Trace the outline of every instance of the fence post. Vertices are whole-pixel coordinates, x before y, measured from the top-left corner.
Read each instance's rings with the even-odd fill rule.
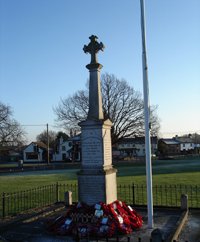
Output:
[[[66,191],[68,192],[65,192],[64,196],[65,196],[64,200],[65,202],[66,207],[67,206],[71,206],[72,204],[72,192],[71,191]]]
[[[133,205],[135,205],[135,186],[133,182],[132,187],[132,195],[133,201]]]
[[[181,210],[186,210],[187,212],[188,208],[188,195],[186,194],[181,194]]]
[[[57,181],[56,186],[56,201],[58,204],[59,200],[59,185]]]
[[[2,216],[4,219],[5,215],[5,198],[6,194],[4,191],[2,194]]]

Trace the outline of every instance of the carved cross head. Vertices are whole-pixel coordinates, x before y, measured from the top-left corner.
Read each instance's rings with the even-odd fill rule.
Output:
[[[93,35],[89,37],[90,41],[91,42],[87,45],[84,45],[83,50],[86,53],[90,53],[91,55],[91,63],[89,64],[94,64],[98,63],[97,60],[97,54],[99,50],[103,51],[105,47],[103,43],[101,41],[100,43],[97,41],[98,37],[94,35]]]

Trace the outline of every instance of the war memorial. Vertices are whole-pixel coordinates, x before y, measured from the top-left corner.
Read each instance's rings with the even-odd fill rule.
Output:
[[[104,47],[102,42],[98,43],[96,36],[90,36],[90,43],[83,48],[84,52],[91,54],[91,62],[86,66],[90,73],[89,84],[89,110],[87,119],[79,124],[81,128],[82,162],[82,168],[78,175],[79,197],[79,201],[92,205],[101,201],[109,204],[117,199],[116,182],[116,169],[113,168],[112,163],[111,140],[111,128],[112,124],[109,119],[105,120],[102,107],[101,85],[100,78],[100,72],[102,65],[97,60],[97,54],[100,50],[103,51]]]
[[[105,49],[103,43],[97,41],[97,36],[93,35],[89,37],[90,43],[83,48],[84,52],[91,54],[91,62],[85,67],[90,71],[89,86],[89,109],[87,119],[79,124],[81,128],[81,150],[82,154],[81,169],[78,173],[78,203],[71,205],[68,210],[67,214],[59,219],[50,229],[54,231],[58,234],[74,235],[78,232],[82,238],[89,236],[96,237],[111,237],[117,234],[130,234],[134,229],[138,229],[143,225],[142,217],[134,210],[123,202],[117,200],[117,189],[116,174],[117,170],[113,168],[112,163],[111,136],[111,128],[112,124],[109,119],[105,120],[104,119],[102,104],[100,72],[102,65],[97,60],[97,54],[99,51]]]
[[[137,237],[143,237],[143,241],[149,242],[151,236],[152,242],[175,241],[177,234],[181,229],[188,215],[187,200],[187,196],[183,195],[182,200],[181,210],[176,211],[164,210],[157,210],[155,216],[155,227],[150,229],[147,223],[148,217],[147,209],[140,210],[141,215],[133,208],[122,201],[117,200],[117,187],[116,176],[117,170],[112,166],[111,132],[112,123],[109,119],[105,120],[104,117],[102,103],[100,73],[102,66],[97,59],[97,53],[105,48],[102,42],[99,43],[97,36],[93,35],[89,37],[90,43],[83,48],[84,52],[91,54],[91,63],[85,66],[89,71],[89,110],[87,119],[79,124],[81,128],[81,134],[82,156],[81,169],[78,173],[78,203],[69,206],[67,214],[57,218],[56,222],[50,225],[49,229],[59,235],[67,235],[74,236],[78,234],[78,240],[82,240],[91,241],[95,239],[99,240],[104,239],[108,240],[114,237],[114,241],[119,241],[119,236],[127,236],[124,241],[130,241],[132,237],[136,241],[142,241]],[[118,240],[115,240],[116,235]]]
[[[102,42],[99,43],[97,36],[93,35],[89,37],[90,41],[89,44],[84,46],[83,51],[91,55],[91,61],[86,67],[89,71],[89,111],[86,120],[80,123],[81,131],[82,159],[81,168],[77,175],[78,179],[78,202],[72,201],[72,195],[71,191],[65,191],[65,202],[63,202],[49,206],[45,211],[35,212],[23,219],[23,214],[19,220],[8,221],[4,220],[0,225],[0,241],[26,241],[43,242],[52,241],[56,242],[61,241],[107,241],[158,242],[170,242],[179,241],[177,239],[188,217],[188,210],[187,195],[182,195],[180,208],[154,208],[154,227],[150,230],[147,223],[148,215],[146,207],[135,207],[117,199],[117,183],[116,179],[117,171],[112,165],[111,132],[112,123],[109,119],[105,120],[103,112],[102,103],[100,73],[102,66],[97,59],[97,53],[105,48]],[[185,242],[184,237],[180,242]],[[189,231],[189,226],[185,232]]]

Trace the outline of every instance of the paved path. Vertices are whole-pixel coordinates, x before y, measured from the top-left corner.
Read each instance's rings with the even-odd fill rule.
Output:
[[[183,228],[183,229],[179,237],[179,242],[183,242],[187,241],[192,242],[200,242],[200,210],[193,210],[195,209],[189,211],[189,213],[188,220]]]
[[[16,222],[6,227],[0,234],[6,240],[4,241],[17,242],[60,242],[65,241],[72,242],[76,241],[74,238],[65,236],[58,236],[47,232],[46,225],[48,220],[54,218],[54,219],[60,215],[65,213],[67,209],[63,208],[51,213],[47,213],[47,215],[37,216],[32,218],[26,219],[20,222]],[[181,212],[180,210],[169,210],[164,209],[160,210],[154,210],[154,228],[160,228],[163,232],[165,238],[169,236],[173,232],[175,225],[178,220],[180,216]],[[138,213],[142,215],[144,220],[144,224],[142,228],[138,231],[134,231],[131,235],[130,242],[138,242],[138,237],[142,238],[142,242],[148,242],[151,235],[152,229],[148,229],[147,223],[146,210],[142,209],[137,209]],[[119,238],[119,241],[122,242],[122,241],[127,242],[128,240],[126,236],[124,236]],[[116,237],[112,239],[109,239],[109,241],[116,241]],[[85,241],[97,241],[89,239]],[[100,241],[106,241],[105,240]]]

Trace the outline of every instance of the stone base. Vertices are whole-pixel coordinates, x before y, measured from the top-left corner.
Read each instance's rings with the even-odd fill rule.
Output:
[[[105,202],[103,203],[109,204],[117,200],[117,191],[116,174],[117,170],[113,168],[111,168],[107,170],[82,170],[78,173],[79,201],[85,203],[89,205],[93,205],[100,202]]]

